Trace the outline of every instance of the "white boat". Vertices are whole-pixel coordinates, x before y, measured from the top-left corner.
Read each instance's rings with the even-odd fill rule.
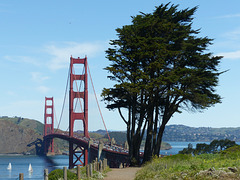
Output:
[[[30,163],[29,166],[28,170],[29,172],[33,172],[33,169]]]
[[[12,166],[10,162],[7,168],[9,170],[13,169],[12,168]]]

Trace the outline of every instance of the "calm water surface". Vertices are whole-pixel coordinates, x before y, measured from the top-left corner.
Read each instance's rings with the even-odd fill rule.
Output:
[[[57,168],[63,168],[64,166],[68,167],[68,156],[60,155],[55,155],[57,156],[52,156],[45,158],[46,157],[32,156],[0,156],[0,178],[1,180],[6,179],[18,179],[20,173],[24,173],[24,179],[39,180],[44,178],[44,169],[48,168],[49,172]],[[33,170],[33,172],[28,172],[28,168],[30,163],[31,163]],[[8,170],[7,167],[10,162],[12,166],[12,170]]]
[[[161,149],[160,154],[165,155],[172,155],[179,154],[177,153],[185,148],[188,148],[188,144],[191,143],[193,146],[193,148],[196,148],[196,144],[203,143],[210,144],[210,142],[179,142],[169,141],[165,141],[168,143],[172,146],[172,149],[168,150],[162,150]]]

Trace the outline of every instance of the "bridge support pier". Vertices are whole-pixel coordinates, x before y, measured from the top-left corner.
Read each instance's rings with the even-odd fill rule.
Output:
[[[71,142],[69,142],[69,169],[75,168],[73,167],[80,165],[78,166],[83,166],[87,164],[88,164],[88,149],[85,147],[80,146],[75,144]]]
[[[88,127],[88,88],[87,67],[87,59],[86,57],[82,59],[78,58],[72,58],[71,56],[70,61],[70,88],[69,95],[70,99],[69,110],[69,136],[72,137],[74,136],[74,124],[75,120],[82,120],[83,124],[84,132],[84,137],[89,138]],[[73,142],[69,142],[69,168],[73,168],[73,167],[78,165],[83,166],[87,164],[88,164],[88,147],[84,147],[76,146],[75,148]],[[76,64],[83,64],[84,66],[84,74],[75,73],[77,72],[74,68],[75,63]],[[80,92],[80,88],[79,87],[73,88],[74,84],[78,85],[77,81],[83,81],[84,83],[84,91]],[[81,99],[82,99],[84,104],[82,109]],[[74,162],[74,158],[75,156],[76,160]],[[84,157],[82,162],[82,159],[83,155]]]
[[[49,134],[53,134],[54,132],[54,104],[53,97],[50,98],[46,97],[45,98],[45,105],[44,122],[44,136],[48,135]],[[51,139],[47,141],[45,141],[44,146],[44,152],[45,154],[49,153],[50,154],[54,154],[54,141],[55,140]]]

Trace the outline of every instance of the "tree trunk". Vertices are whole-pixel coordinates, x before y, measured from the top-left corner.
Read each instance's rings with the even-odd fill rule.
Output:
[[[152,151],[153,153],[155,148],[156,148],[157,143],[157,139],[158,125],[157,127],[158,121],[159,111],[158,110],[158,106],[155,106],[155,115],[154,122],[153,137],[153,142]]]
[[[144,156],[143,163],[149,161],[151,159],[152,155],[152,144],[153,128],[153,109],[151,104],[148,110],[148,120],[147,133],[145,145]]]
[[[153,152],[153,154],[159,156],[160,152],[161,145],[162,141],[162,138],[166,124],[162,124],[159,129],[158,135],[157,138],[157,142],[155,148]]]
[[[127,139],[129,147],[129,155],[130,163],[131,165],[131,160],[133,156],[133,139],[131,135],[132,135],[131,128],[131,111],[132,113],[131,108],[130,106],[128,112],[128,116],[127,131]]]
[[[144,163],[150,160],[151,158],[152,152],[151,154],[152,144],[152,126],[148,124],[152,124],[151,123],[149,120],[148,122],[147,134],[146,138],[144,152],[144,156],[143,163]]]

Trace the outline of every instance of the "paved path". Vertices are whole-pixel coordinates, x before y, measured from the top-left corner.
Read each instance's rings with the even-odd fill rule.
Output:
[[[123,169],[115,168],[111,168],[111,171],[107,173],[107,177],[104,178],[104,180],[134,180],[136,172],[142,168],[136,167],[130,167],[128,168],[121,168]]]

